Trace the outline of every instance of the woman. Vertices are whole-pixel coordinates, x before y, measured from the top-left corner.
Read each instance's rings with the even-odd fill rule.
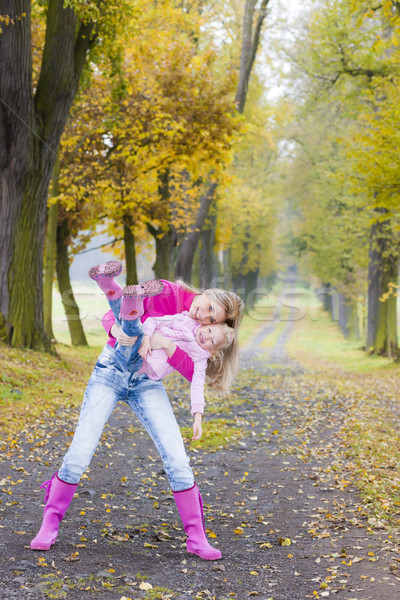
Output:
[[[136,339],[127,337],[116,325],[111,310],[103,319],[103,324],[110,337],[98,359],[87,386],[77,427],[70,447],[59,471],[53,475],[52,479],[41,486],[46,488],[44,516],[39,533],[31,542],[31,549],[48,550],[57,538],[59,525],[73,497],[81,476],[88,466],[97,446],[105,424],[119,400],[126,402],[134,412],[152,439],[160,455],[173,492],[174,498],[187,535],[187,551],[208,560],[221,559],[221,552],[209,545],[204,528],[201,494],[195,483],[180,431],[162,382],[149,379],[145,374],[133,373],[122,367],[115,359],[114,346],[117,340],[122,345],[138,344]],[[163,280],[165,294],[145,299],[145,313],[141,318],[142,322],[149,316],[160,316],[181,312],[186,310],[203,325],[218,322],[227,322],[237,333],[243,310],[243,301],[234,293],[216,289],[207,290],[201,293],[183,284]],[[190,381],[193,375],[193,364],[186,354],[171,342],[159,335],[152,339],[152,348],[165,348],[171,365]]]

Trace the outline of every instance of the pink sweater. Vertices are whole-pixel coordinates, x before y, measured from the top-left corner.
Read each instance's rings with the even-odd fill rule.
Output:
[[[180,314],[162,316],[164,317],[148,317],[144,324],[144,334],[151,337],[156,330],[169,339],[175,342],[175,344],[188,354],[194,364],[194,371],[191,386],[191,410],[192,414],[197,412],[204,413],[204,395],[205,373],[208,359],[212,354],[200,346],[196,340],[196,332],[201,324],[190,317],[188,311]],[[167,361],[168,356],[164,350],[160,349],[155,349],[147,357],[138,373],[146,373],[150,379],[159,380],[175,370]]]
[[[145,312],[141,319],[143,324],[148,317],[155,317],[174,314],[189,310],[193,300],[196,295],[183,289],[181,285],[176,283],[165,280],[161,280],[164,284],[163,292],[157,296],[144,299],[144,306]],[[183,350],[178,345],[172,357],[168,358],[168,363],[191,383],[194,370],[193,362]],[[115,323],[115,319],[111,309],[103,316],[102,323],[104,328],[109,337],[106,343],[113,347],[115,346],[116,340],[110,333],[112,327]]]

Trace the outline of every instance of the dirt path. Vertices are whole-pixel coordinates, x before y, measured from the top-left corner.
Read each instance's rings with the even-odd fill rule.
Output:
[[[0,599],[31,598],[105,599],[174,598],[181,600],[210,599],[221,600],[255,598],[262,600],[302,600],[328,597],[343,600],[393,600],[400,597],[400,582],[391,566],[400,559],[399,549],[386,530],[371,527],[356,492],[346,480],[346,473],[334,469],[342,449],[337,434],[342,420],[343,402],[331,399],[307,373],[287,359],[284,347],[293,329],[290,320],[272,351],[261,351],[261,339],[273,331],[270,322],[243,352],[242,371],[230,407],[222,403],[220,417],[232,418],[244,435],[236,444],[209,452],[191,450],[191,459],[204,500],[206,525],[224,556],[220,562],[208,562],[186,554],[183,530],[159,459],[150,442],[124,404],[114,412],[92,464],[62,524],[56,545],[48,552],[31,552],[29,542],[40,526],[43,496],[38,486],[55,471],[69,443],[78,412],[64,412],[53,424],[21,433],[0,461],[1,504],[0,509]],[[188,394],[186,385],[173,383],[170,393],[180,424],[190,424],[189,410],[182,400]]]

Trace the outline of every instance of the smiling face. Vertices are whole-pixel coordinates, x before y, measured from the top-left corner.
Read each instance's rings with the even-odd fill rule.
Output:
[[[223,325],[219,324],[212,325],[203,325],[198,328],[196,332],[196,342],[204,349],[208,351],[212,354],[222,346],[226,344],[226,337],[223,329]]]
[[[190,308],[190,316],[198,321],[203,325],[217,323],[221,323],[225,321],[226,315],[225,309],[219,304],[212,300],[204,293],[195,296]]]

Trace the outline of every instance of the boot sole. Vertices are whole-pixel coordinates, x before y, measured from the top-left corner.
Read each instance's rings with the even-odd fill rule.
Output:
[[[91,268],[88,273],[91,278],[95,280],[101,277],[107,277],[112,278],[116,277],[121,273],[122,269],[122,263],[119,261],[113,260],[115,261],[109,261],[105,264],[97,265]]]
[[[38,543],[36,544],[30,545],[31,550],[35,550],[44,551],[49,550],[55,543],[55,541],[54,541],[49,544],[42,544]]]
[[[158,295],[163,291],[164,286],[162,282],[158,280],[151,280],[138,285],[126,286],[123,290],[123,296],[129,298],[137,297],[140,298],[150,297]]]

